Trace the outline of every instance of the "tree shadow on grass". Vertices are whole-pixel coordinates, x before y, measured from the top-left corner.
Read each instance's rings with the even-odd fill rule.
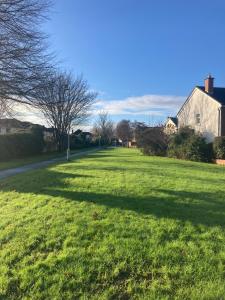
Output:
[[[183,174],[184,172],[184,167],[180,168],[178,168],[175,170],[172,169],[168,166],[163,166],[159,168],[158,165],[156,168],[152,168],[152,166],[146,167],[142,167],[140,163],[138,167],[132,167],[132,165],[126,166],[127,165],[121,166],[106,166],[102,167],[101,165],[96,166],[96,165],[83,165],[76,164],[76,161],[74,161],[72,165],[68,166],[68,170],[74,170],[74,169],[83,171],[84,170],[89,171],[93,171],[93,167],[96,171],[103,171],[122,172],[127,171],[131,172],[140,173],[140,175],[144,174],[148,174],[153,171],[157,170],[157,173],[159,176],[171,178],[172,177],[176,178],[176,177],[180,178]],[[225,178],[220,178],[224,176],[225,176],[225,170],[221,170],[221,168],[220,167],[218,173],[214,173],[219,176],[212,178],[207,178],[207,174],[204,174],[204,176],[199,176],[198,173],[194,173],[188,174],[188,178],[187,176],[182,176],[183,177],[185,181],[198,181],[199,183],[206,184],[206,183],[213,184],[225,184]],[[196,172],[200,170],[200,166],[196,171]],[[185,170],[187,172],[188,172],[186,168]],[[76,165],[74,166],[75,163]]]
[[[52,187],[63,188],[70,186],[69,180],[80,178],[86,179],[92,177],[91,175],[87,175],[81,174],[56,171],[53,171],[49,169],[41,169],[35,171],[35,176],[34,174],[30,175],[32,172],[28,172],[21,174],[18,176],[11,177],[10,180],[7,179],[0,181],[0,191],[15,191],[21,193],[27,193],[42,194],[42,191]]]
[[[76,183],[71,185],[70,179],[81,178],[85,179],[92,176],[59,172],[47,169],[45,170],[40,170],[30,177],[28,172],[22,176],[13,178],[9,182],[5,181],[1,182],[0,187],[2,191],[15,191],[21,193],[30,193],[40,195],[47,195],[53,197],[61,197],[70,201],[95,203],[96,205],[105,206],[109,208],[131,211],[141,215],[152,215],[161,218],[167,218],[179,220],[184,222],[188,221],[195,225],[202,224],[209,226],[225,226],[225,207],[224,194],[221,192],[210,193],[206,192],[175,191],[170,189],[152,189],[150,194],[145,196],[135,195],[130,195],[128,191],[126,195],[116,194],[117,190],[111,193],[97,193],[88,191],[76,191]]]
[[[167,218],[191,222],[196,225],[199,224],[203,224],[209,226],[225,226],[225,205],[223,201],[215,199],[215,194],[206,193],[180,192],[176,192],[168,190],[163,190],[164,197],[151,196],[145,197],[140,197],[122,196],[111,194],[105,194],[89,192],[66,191],[57,189],[55,190],[46,190],[47,194],[56,197],[60,196],[73,201],[80,202],[88,202],[109,207],[110,208],[117,208],[123,210],[133,211],[139,214],[146,215],[153,215],[160,218]],[[162,192],[162,190],[158,190],[158,192]]]
[[[131,163],[135,165],[139,165],[140,167],[144,166],[146,170],[149,167],[153,167],[158,168],[158,167],[167,169],[170,168],[176,170],[184,169],[192,171],[203,171],[210,174],[221,175],[225,176],[225,167],[211,163],[207,163],[190,161],[176,159],[172,158],[164,157],[149,157],[149,161],[147,160],[144,161],[140,160],[121,160],[121,162],[130,164]],[[151,159],[153,158],[157,158],[157,160]]]

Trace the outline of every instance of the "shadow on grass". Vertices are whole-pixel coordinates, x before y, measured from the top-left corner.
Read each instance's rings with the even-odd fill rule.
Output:
[[[97,166],[95,164],[94,169],[97,171],[103,171],[122,172],[127,171],[131,172],[140,173],[140,175],[145,174],[147,175],[150,172],[157,170],[157,175],[164,177],[169,177],[173,176],[174,178],[182,176],[185,170],[186,174],[189,170],[184,166],[180,167],[180,166],[175,168],[171,168],[169,164],[168,165],[162,164],[160,168],[154,163],[147,166],[143,167],[141,163],[139,163],[139,167],[132,167],[132,161],[129,161],[129,165],[121,166],[123,161],[122,160],[120,166],[108,166],[102,167],[101,165]],[[218,167],[218,171],[210,172],[209,173],[213,173],[216,175],[215,178],[207,178],[207,171],[204,172],[205,175],[199,176],[198,172],[203,169],[201,164],[198,168],[192,169],[192,171],[197,171],[196,175],[192,173],[185,177],[184,180],[192,181],[197,181],[204,184],[206,183],[213,184],[225,184],[225,180],[219,176],[225,176],[225,169]],[[93,171],[93,165],[80,165],[78,164],[74,166],[76,163],[74,160],[73,165],[67,167],[68,170],[74,170],[74,169],[83,171],[84,170],[89,171]]]
[[[168,189],[160,189],[150,190],[154,195],[143,196],[137,195],[133,196],[128,194],[126,195],[121,195],[113,193],[98,193],[87,191],[82,192],[74,190],[76,186],[71,184],[70,179],[79,178],[87,178],[92,176],[77,174],[73,174],[66,172],[57,172],[48,169],[39,171],[35,176],[29,176],[29,174],[24,174],[20,178],[16,177],[9,182],[5,181],[0,184],[1,191],[14,191],[22,193],[31,193],[39,195],[48,195],[54,197],[61,197],[68,200],[78,202],[86,202],[93,203],[115,209],[132,211],[138,214],[145,215],[153,215],[159,218],[169,218],[179,220],[184,222],[189,221],[196,225],[201,224],[208,226],[225,226],[225,208],[224,193],[220,192],[213,193],[205,192],[176,191]],[[73,191],[68,189],[73,187]],[[27,182],[29,179],[29,185]]]

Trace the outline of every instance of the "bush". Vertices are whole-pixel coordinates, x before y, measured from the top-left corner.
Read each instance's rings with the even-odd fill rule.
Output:
[[[180,129],[178,133],[172,136],[171,136],[168,147],[168,151],[167,152],[169,157],[173,157],[176,158],[189,160],[194,161],[199,161],[208,162],[212,160],[212,144],[208,144],[205,139],[205,138],[200,135],[201,134],[196,134],[193,129],[188,128],[190,127],[185,127]]]
[[[98,141],[94,142],[92,140],[86,139],[84,135],[80,134],[82,135],[72,136],[71,135],[70,144],[70,148],[73,150],[80,149],[84,148],[91,147],[98,145]]]
[[[143,128],[143,130],[139,130],[139,132],[136,132],[136,137],[137,145],[142,151],[145,155],[151,155],[162,156],[166,155],[167,145],[167,137],[164,133],[162,127],[153,127],[151,128]]]
[[[217,137],[214,139],[213,146],[214,157],[217,159],[225,159],[225,137],[223,136],[219,137]]]
[[[0,138],[0,161],[8,160],[11,159],[16,158],[20,158],[35,155],[42,153],[44,144],[43,139],[43,135],[41,131],[36,131],[31,133],[17,134],[1,135]]]

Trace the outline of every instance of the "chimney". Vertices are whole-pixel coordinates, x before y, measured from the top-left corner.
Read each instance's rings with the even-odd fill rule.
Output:
[[[214,78],[209,74],[207,78],[205,80],[205,92],[207,92],[209,94],[213,94],[214,84]]]

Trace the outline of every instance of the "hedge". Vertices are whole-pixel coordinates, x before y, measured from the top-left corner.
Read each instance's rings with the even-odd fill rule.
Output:
[[[214,140],[213,147],[214,155],[216,159],[225,159],[225,137],[223,136],[219,137],[216,137]]]
[[[16,134],[0,135],[0,161],[11,160],[9,159],[17,158],[21,158],[29,156],[36,155],[42,153],[44,145],[43,138],[43,134],[40,132],[36,132],[32,133]]]
[[[166,155],[167,146],[168,142],[167,141],[167,137],[164,132],[162,127],[155,127],[153,128],[148,128],[140,130],[140,128],[136,133],[136,139],[137,145],[145,155],[149,155],[164,156]]]
[[[212,161],[213,154],[212,151],[212,144],[207,143],[204,137],[197,133],[195,133],[193,129],[186,127],[182,128],[181,128],[177,134],[173,135],[170,139],[168,147],[168,156],[176,158],[189,160],[194,161],[199,161],[208,162]]]

